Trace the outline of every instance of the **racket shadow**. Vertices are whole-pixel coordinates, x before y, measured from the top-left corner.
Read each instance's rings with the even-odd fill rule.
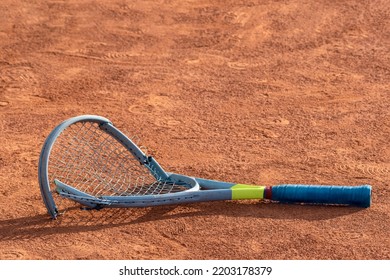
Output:
[[[260,219],[291,220],[316,221],[331,219],[356,213],[362,211],[367,211],[366,209],[351,207],[284,204],[268,202],[215,202],[211,203],[207,202],[202,203],[176,206],[162,206],[138,209],[132,208],[119,208],[96,210],[82,210],[78,207],[69,208],[65,214],[56,220],[48,219],[47,213],[34,216],[29,216],[5,220],[0,220],[0,241],[15,240],[31,240],[53,235],[78,233],[83,232],[96,231],[130,225],[142,224],[157,221],[167,221],[181,219],[194,219],[194,221],[200,217],[205,217],[222,216],[233,219],[237,218]]]
[[[339,217],[353,214],[365,210],[359,207],[355,207],[308,205],[286,204],[272,203],[274,202],[264,203],[232,202],[220,202],[192,204],[185,206],[186,211],[175,211],[175,208],[180,208],[180,206],[167,208],[167,207],[153,208],[142,216],[131,221],[130,224],[142,223],[165,220],[174,220],[182,218],[197,218],[203,216],[221,216],[235,218],[264,219],[285,220],[294,220],[315,221],[333,219]]]

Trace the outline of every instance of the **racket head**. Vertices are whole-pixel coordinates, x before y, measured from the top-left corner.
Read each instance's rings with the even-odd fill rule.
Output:
[[[63,213],[68,209],[77,205],[73,200],[64,198],[58,191],[55,181],[60,181],[82,192],[95,197],[148,197],[173,193],[199,188],[199,184],[179,184],[169,179],[169,176],[152,157],[148,157],[136,144],[121,132],[107,119],[99,116],[89,115],[84,115],[69,119],[58,125],[48,136],[43,146],[39,160],[38,172],[40,188],[43,200],[50,216],[55,219],[58,215]]]

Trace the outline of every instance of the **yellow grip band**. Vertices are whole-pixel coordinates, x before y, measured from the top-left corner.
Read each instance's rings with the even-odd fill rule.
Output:
[[[232,198],[233,200],[252,199],[262,199],[264,198],[264,194],[265,186],[246,185],[242,184],[237,184],[231,187],[232,193]]]

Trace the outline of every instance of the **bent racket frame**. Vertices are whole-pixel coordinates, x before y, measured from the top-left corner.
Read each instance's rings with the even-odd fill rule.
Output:
[[[44,202],[50,216],[55,219],[64,210],[59,207],[62,200],[72,201],[92,209],[124,207],[146,207],[221,200],[264,199],[286,203],[297,203],[339,205],[347,205],[361,207],[369,207],[371,203],[371,186],[367,185],[357,186],[294,185],[290,184],[271,186],[260,186],[232,183],[193,177],[167,172],[160,165],[153,157],[148,155],[131,139],[114,126],[111,121],[101,116],[89,115],[84,115],[71,118],[58,125],[48,136],[43,146],[39,160],[38,174],[41,193]]]

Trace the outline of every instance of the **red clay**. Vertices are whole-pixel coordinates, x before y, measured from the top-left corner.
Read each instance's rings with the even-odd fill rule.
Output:
[[[390,58],[389,1],[203,1],[86,1],[26,1],[4,0],[0,3],[0,211],[0,259],[390,259],[390,190],[390,151],[388,147],[390,131],[389,96]],[[40,195],[37,177],[38,156],[46,136],[61,121],[80,114],[97,114],[108,118],[130,135],[137,135],[166,170],[189,175],[242,183],[272,185],[283,183],[352,185],[372,184],[373,188],[372,206],[367,209],[325,206],[285,205],[263,201],[201,203],[174,207],[89,211],[73,208],[57,220],[50,220]]]

